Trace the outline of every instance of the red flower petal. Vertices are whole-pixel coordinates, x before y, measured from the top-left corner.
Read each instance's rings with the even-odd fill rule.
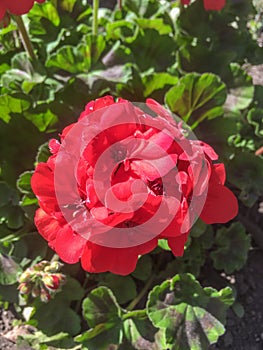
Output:
[[[148,181],[153,181],[159,178],[164,176],[168,173],[174,168],[175,168],[177,161],[177,155],[173,154],[171,154],[164,157],[157,159],[146,161],[145,160],[133,161],[131,164],[131,168],[134,172],[136,174],[143,179],[150,180]]]
[[[224,184],[226,180],[226,176],[225,167],[223,163],[218,163],[220,164],[214,164],[211,169],[212,171],[210,181],[211,182],[224,185]]]
[[[219,11],[225,6],[226,2],[226,0],[204,0],[204,6],[205,10],[212,10]]]
[[[168,240],[168,244],[172,251],[175,256],[182,256],[184,252],[184,247],[188,237],[188,233],[180,235],[177,237],[173,238],[169,238]]]
[[[10,13],[17,15],[21,15],[26,13],[32,8],[34,4],[34,0],[32,0],[8,1],[4,0],[7,4],[8,2],[7,8]]]
[[[232,219],[237,215],[238,211],[238,205],[237,200],[233,193],[229,189],[222,185],[213,183],[209,187],[209,188],[205,204],[200,217],[204,222],[208,224],[219,223],[225,223]]]
[[[5,4],[0,2],[0,21],[4,18],[6,11],[6,6],[4,5]]]
[[[107,272],[108,271],[116,274],[123,275],[127,275],[131,273],[135,270],[138,258],[138,254],[139,255],[145,254],[152,250],[157,246],[157,240],[153,240],[142,245],[136,247],[126,248],[112,248],[100,246],[95,244],[91,242],[88,242],[84,250],[81,260],[82,267],[87,271],[93,273]]]
[[[63,261],[70,264],[77,263],[81,257],[85,246],[87,241],[82,237],[79,235],[74,233],[69,225],[66,225],[58,231],[56,237],[55,246],[55,250],[56,252],[60,257]]]
[[[54,247],[57,231],[62,227],[60,222],[55,218],[54,218],[49,215],[43,210],[41,208],[36,211],[36,212],[34,221],[37,228],[42,237],[49,242],[50,247],[54,249]]]
[[[53,170],[45,163],[39,163],[36,168],[34,173],[31,179],[31,185],[32,189],[39,201],[40,206],[48,213],[52,213],[59,212],[60,210],[57,202],[56,197],[54,186],[54,177]]]

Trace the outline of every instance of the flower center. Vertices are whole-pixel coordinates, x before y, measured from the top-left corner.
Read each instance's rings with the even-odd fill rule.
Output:
[[[148,186],[152,192],[156,195],[163,195],[163,186],[162,181],[159,177],[159,179],[157,179],[153,181],[148,181]]]

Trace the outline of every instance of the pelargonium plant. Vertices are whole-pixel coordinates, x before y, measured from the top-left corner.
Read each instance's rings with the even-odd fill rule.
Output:
[[[146,105],[137,105],[121,98],[116,101],[110,95],[89,102],[76,123],[67,126],[60,135],[60,142],[54,139],[50,141],[49,147],[52,154],[46,162],[37,164],[31,184],[40,206],[35,215],[35,223],[39,232],[64,262],[71,264],[80,261],[84,270],[97,273],[108,271],[125,276],[135,270],[139,256],[149,253],[157,247],[159,239],[166,239],[174,255],[181,256],[192,225],[199,216],[205,223],[225,223],[236,216],[238,208],[236,198],[230,190],[224,186],[226,178],[225,169],[223,163],[215,163],[219,157],[209,145],[194,138],[183,126],[181,121],[173,118],[166,109],[152,99],[146,100]]]

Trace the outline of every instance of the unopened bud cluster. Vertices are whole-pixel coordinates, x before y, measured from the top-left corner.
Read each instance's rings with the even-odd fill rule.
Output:
[[[42,302],[48,302],[54,294],[60,291],[62,285],[65,283],[66,279],[65,275],[59,272],[63,264],[56,261],[52,262],[46,261],[44,260],[39,263],[25,270],[21,275],[19,279],[19,284],[18,288],[21,295],[27,296],[31,295],[33,298],[40,297]]]

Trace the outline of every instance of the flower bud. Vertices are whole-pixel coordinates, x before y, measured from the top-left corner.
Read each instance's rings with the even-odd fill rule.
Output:
[[[33,267],[35,271],[43,271],[45,268],[47,266],[51,263],[47,262],[49,261],[43,260],[42,261],[38,263]]]
[[[51,295],[45,288],[41,288],[40,294],[40,298],[42,302],[46,303],[51,299]]]
[[[61,274],[45,274],[42,279],[43,283],[44,283],[46,288],[54,290],[57,290],[65,281],[65,276]]]
[[[32,276],[32,272],[29,270],[31,269],[27,269],[27,270],[23,272],[19,278],[19,283],[23,283],[28,282],[30,281]]]
[[[41,291],[40,292],[40,287],[39,286],[35,286],[32,288],[31,295],[35,298],[39,296]]]
[[[31,292],[32,288],[30,284],[26,283],[20,283],[20,285],[18,287],[20,293],[24,295],[27,294],[29,294]]]
[[[54,273],[59,271],[63,266],[63,264],[57,261],[52,261],[50,265],[45,267],[44,271],[47,272]]]

